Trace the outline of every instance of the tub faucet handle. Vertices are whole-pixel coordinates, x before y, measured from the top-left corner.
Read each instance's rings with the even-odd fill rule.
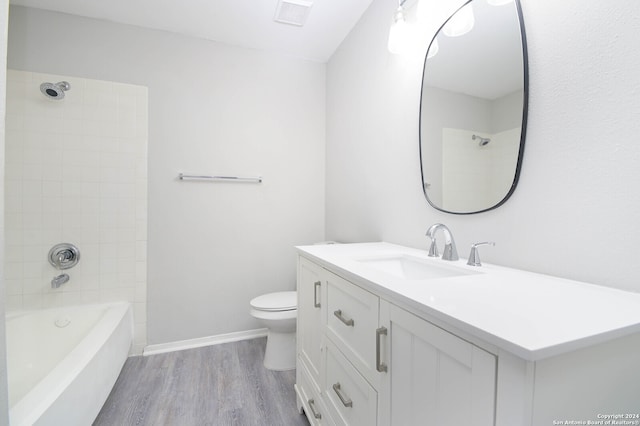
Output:
[[[80,251],[75,245],[68,243],[61,243],[53,246],[49,252],[48,257],[49,263],[57,269],[62,270],[68,269],[73,267],[80,261]]]
[[[71,258],[72,255],[71,254],[68,250],[65,250],[58,253],[57,262],[59,270],[63,262]]]

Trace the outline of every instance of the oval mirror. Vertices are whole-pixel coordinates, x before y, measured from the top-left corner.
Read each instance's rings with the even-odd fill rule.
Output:
[[[459,9],[437,32],[428,49],[424,67],[420,112],[420,154],[423,186],[428,202],[438,210],[456,214],[478,213],[498,207],[506,201],[516,188],[523,156],[527,111],[527,90],[528,86],[526,45],[521,9],[518,0],[472,0]]]

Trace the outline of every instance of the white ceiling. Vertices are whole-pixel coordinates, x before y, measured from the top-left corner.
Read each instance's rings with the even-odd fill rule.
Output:
[[[278,0],[100,0],[11,0],[12,4],[60,12],[178,33],[239,46],[282,53],[321,62],[327,61],[370,5],[373,0],[314,0],[305,25],[301,27],[274,22],[274,18]]]

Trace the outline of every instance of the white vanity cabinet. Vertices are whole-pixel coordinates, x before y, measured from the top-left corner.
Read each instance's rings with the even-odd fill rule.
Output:
[[[386,425],[413,425],[436,426],[459,425],[490,426],[494,424],[496,365],[495,356],[317,265],[301,256],[298,263],[298,380],[296,386],[300,406],[304,408],[312,424],[322,424],[316,417],[320,409],[326,410],[321,418],[339,425],[365,426]]]
[[[481,268],[466,266],[464,261],[448,262],[428,257],[424,251],[383,243],[364,243],[327,246],[298,247],[298,331],[297,384],[298,404],[313,425],[422,426],[546,426],[564,424],[640,425],[640,294],[486,264]],[[407,265],[421,270],[402,270]]]

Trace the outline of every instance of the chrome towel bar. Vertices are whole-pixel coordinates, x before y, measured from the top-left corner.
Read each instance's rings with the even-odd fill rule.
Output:
[[[197,175],[189,175],[181,173],[177,176],[181,180],[202,180],[224,182],[232,182],[255,183],[262,183],[262,177],[252,177],[230,176],[219,176]]]

